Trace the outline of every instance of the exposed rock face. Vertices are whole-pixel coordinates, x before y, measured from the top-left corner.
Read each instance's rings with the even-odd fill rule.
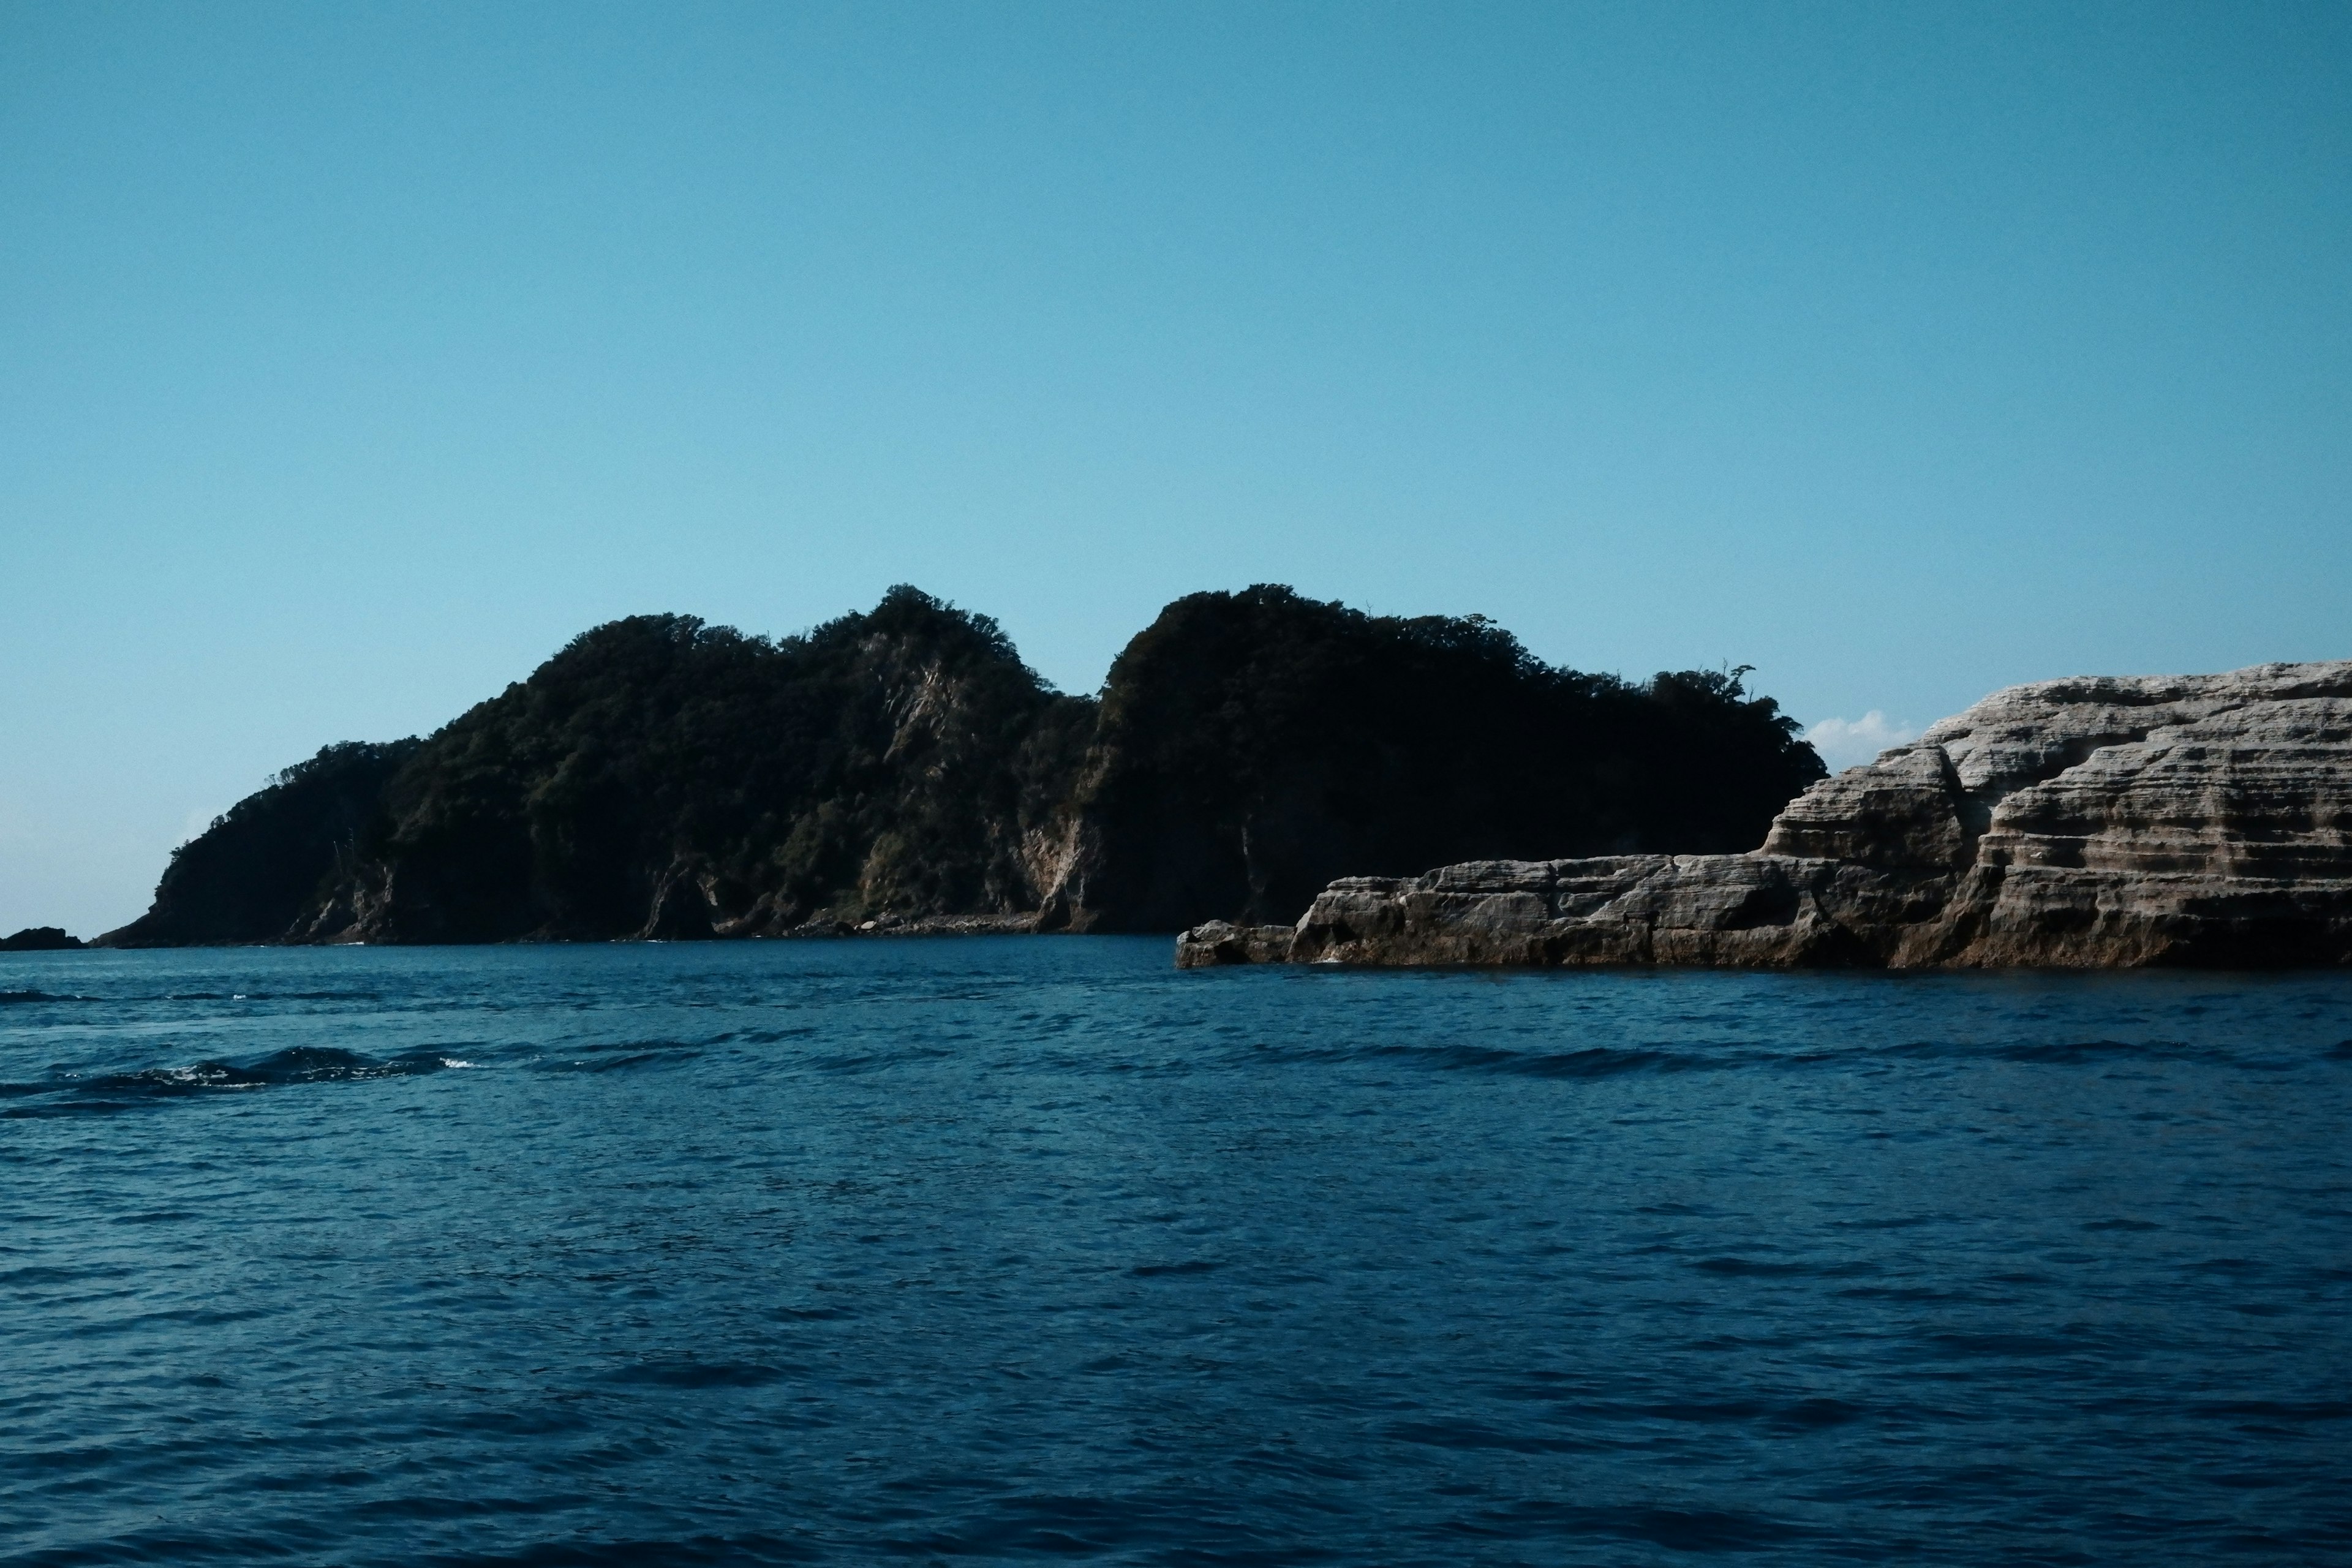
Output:
[[[1283,942],[1264,930],[1241,937],[1204,927],[1179,942],[1180,966],[1279,959],[1379,964],[1596,964],[1988,966],[2334,965],[2352,963],[2352,662],[2263,666],[2221,675],[2043,681],[2000,691],[1870,764],[1818,783],[1785,808],[1754,854],[1468,862],[1411,879],[1352,878],[1333,882]]]

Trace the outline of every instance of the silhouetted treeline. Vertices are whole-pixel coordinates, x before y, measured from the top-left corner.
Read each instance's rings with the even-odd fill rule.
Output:
[[[237,806],[176,854],[147,917],[101,940],[121,945],[283,941],[460,942],[756,935],[956,916],[1035,916],[1042,929],[1171,930],[1213,918],[1287,921],[1334,876],[1411,872],[1462,858],[1750,848],[1781,805],[1823,770],[1791,722],[1729,674],[1685,671],[1639,684],[1548,667],[1484,618],[1382,618],[1265,586],[1180,599],[1127,647],[1097,700],[1056,694],[1027,668],[994,622],[900,586],[872,611],[772,641],[679,616],[634,616],[582,635],[532,675],[421,742],[331,747]]]

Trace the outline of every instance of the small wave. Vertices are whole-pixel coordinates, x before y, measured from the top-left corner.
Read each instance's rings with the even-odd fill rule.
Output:
[[[1394,1062],[1442,1070],[1549,1078],[1591,1079],[1641,1071],[1668,1071],[1712,1065],[1706,1058],[1654,1048],[1595,1047],[1566,1051],[1523,1051],[1468,1046],[1370,1045],[1329,1047],[1255,1047],[1254,1055],[1299,1062]]]
[[[135,1274],[138,1270],[127,1265],[71,1267],[26,1265],[0,1270],[0,1286],[13,1290],[45,1287],[79,1284],[89,1280],[119,1278]]]
[[[1673,1403],[1631,1407],[1631,1412],[1651,1419],[1697,1424],[1757,1424],[1769,1430],[1786,1433],[1825,1430],[1866,1418],[1872,1414],[1867,1407],[1837,1398],[1815,1396],[1788,1404],[1754,1399],[1696,1403]]]
[[[885,1050],[861,1050],[805,1058],[805,1065],[810,1071],[837,1076],[855,1076],[872,1071],[885,1070],[946,1058],[953,1054],[949,1049],[909,1045]]]
[[[1588,1506],[1548,1499],[1528,1498],[1493,1505],[1475,1513],[1468,1522],[1481,1534],[1555,1540],[1566,1537],[1614,1539],[1681,1553],[1706,1554],[1760,1552],[1814,1538],[1820,1533],[1807,1524],[1760,1514],[1708,1510],[1631,1506]]]
[[[642,1363],[611,1373],[607,1381],[616,1384],[688,1389],[759,1387],[779,1381],[787,1374],[781,1368],[755,1363],[722,1362],[709,1363],[680,1360]]]
[[[1878,1265],[1865,1261],[1833,1264],[1764,1261],[1728,1256],[1710,1258],[1697,1261],[1691,1266],[1701,1271],[1726,1276],[1762,1278],[1794,1277],[1836,1279],[1877,1273]]]
[[[646,1066],[665,1064],[679,1059],[681,1056],[690,1056],[699,1054],[690,1050],[659,1049],[635,1053],[597,1061],[574,1064],[583,1070],[596,1072],[626,1070]]]
[[[669,1568],[744,1568],[748,1565],[793,1564],[832,1560],[830,1554],[815,1545],[771,1534],[731,1534],[596,1542],[568,1540],[560,1546],[537,1545],[510,1552],[436,1553],[430,1561],[446,1568],[625,1568],[656,1563]]]
[[[812,1037],[820,1034],[820,1027],[813,1023],[792,1027],[777,1027],[732,1031],[714,1037],[714,1043],[739,1043],[748,1045],[772,1045]]]
[[[536,1065],[541,1071],[596,1074],[671,1065],[696,1059],[703,1054],[704,1047],[694,1043],[658,1040],[575,1046],[541,1059]]]
[[[15,1119],[120,1110],[139,1104],[225,1092],[242,1092],[283,1086],[401,1078],[439,1071],[453,1066],[471,1066],[428,1050],[380,1059],[336,1047],[296,1047],[243,1064],[209,1059],[184,1067],[152,1068],[31,1083],[0,1084],[0,1098],[43,1102],[11,1106],[0,1117]]]
[[[1465,1450],[1489,1450],[1531,1455],[1559,1454],[1591,1449],[1602,1446],[1591,1437],[1570,1433],[1508,1431],[1483,1422],[1461,1417],[1394,1423],[1386,1427],[1386,1436],[1393,1440],[1439,1447]]]
[[[380,991],[339,991],[271,992],[241,993],[215,991],[165,992],[110,999],[132,1003],[201,1003],[209,1002],[272,1003],[348,1002],[382,1003],[386,999]],[[85,1003],[107,1001],[110,998],[81,993],[59,994],[32,989],[0,989],[0,1004]]]
[[[1796,1430],[1822,1430],[1848,1425],[1864,1418],[1872,1413],[1862,1405],[1830,1397],[1816,1397],[1802,1400],[1775,1412],[1770,1419],[1773,1426]]]
[[[2243,1066],[2267,1065],[2231,1050],[2172,1040],[2130,1041],[2097,1038],[2078,1040],[1919,1041],[1882,1048],[1876,1054],[1912,1058],[2006,1061],[2046,1065],[2087,1065],[2122,1060],[2233,1063]]]
[[[1794,1071],[1835,1070],[1906,1060],[1963,1063],[1994,1061],[2052,1067],[2095,1067],[2134,1063],[2189,1063],[2253,1071],[2290,1070],[2300,1059],[2290,1053],[2266,1053],[2174,1040],[2134,1041],[2094,1038],[2071,1040],[1916,1040],[1902,1043],[1822,1047],[1737,1040],[1593,1046],[1570,1049],[1522,1049],[1458,1043],[1315,1046],[1261,1043],[1244,1047],[1250,1058],[1285,1063],[1391,1063],[1435,1070],[1562,1079],[1599,1079],[1631,1074],[1668,1074],[1758,1069]],[[2326,1052],[2331,1059],[2352,1059],[2352,1041]]]
[[[1986,1053],[2000,1059],[2028,1063],[2084,1064],[2113,1058],[2143,1059],[2205,1058],[2217,1054],[2210,1050],[2176,1042],[2133,1042],[2101,1039],[2096,1040],[2023,1043],[1994,1047]]]
[[[232,1080],[259,1086],[402,1077],[440,1070],[447,1061],[436,1051],[413,1052],[383,1060],[338,1047],[295,1047],[267,1056],[244,1068],[209,1062],[205,1067],[224,1069]]]
[[[1926,1335],[1927,1341],[1956,1357],[2041,1359],[2077,1353],[2084,1348],[2079,1342],[2057,1336],[2020,1333],[1945,1331]]]
[[[2314,1423],[2352,1419],[2352,1401],[2322,1399],[2293,1400],[2239,1399],[2208,1401],[2191,1404],[2187,1407],[2194,1413],[2218,1418],[2271,1423]]]
[[[317,991],[232,994],[230,999],[260,1002],[352,1001],[362,1002],[380,1002],[384,999],[382,992],[372,990],[326,990]]]

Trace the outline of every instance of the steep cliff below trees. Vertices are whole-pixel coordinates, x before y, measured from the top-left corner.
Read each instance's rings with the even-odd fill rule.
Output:
[[[1415,877],[1337,879],[1293,927],[1204,926],[1180,941],[1180,965],[1290,960],[1387,964],[1624,964],[1984,966],[2339,965],[2352,963],[2352,662],[2264,666],[2216,676],[2053,680],[2007,689],[1931,728],[1916,742],[1814,785],[1780,814],[1758,852],[1735,856],[1643,856],[1463,863]]]
[[[175,856],[148,915],[101,942],[406,942],[734,937],[848,929],[1173,930],[1211,917],[1292,920],[1335,875],[1475,856],[1710,850],[1753,841],[1782,803],[1822,772],[1788,720],[1727,674],[1663,675],[1643,686],[1549,668],[1483,619],[1383,619],[1265,587],[1181,599],[1128,647],[1098,700],[1056,694],[1025,667],[994,622],[899,587],[874,609],[774,642],[677,616],[633,617],[587,632],[531,675],[422,742],[331,748],[247,799]]]

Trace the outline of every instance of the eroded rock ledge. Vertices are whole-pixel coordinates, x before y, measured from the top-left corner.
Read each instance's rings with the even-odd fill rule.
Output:
[[[1199,926],[1179,939],[1179,966],[1282,961],[1393,965],[1644,965],[1966,967],[2274,966],[2352,964],[2352,661],[2263,666],[2213,676],[2054,679],[2008,689],[1932,727],[1916,742],[1813,785],[1780,814],[1760,849],[1749,854],[1471,862],[1410,879],[1349,878],[1332,882],[1295,927]]]

